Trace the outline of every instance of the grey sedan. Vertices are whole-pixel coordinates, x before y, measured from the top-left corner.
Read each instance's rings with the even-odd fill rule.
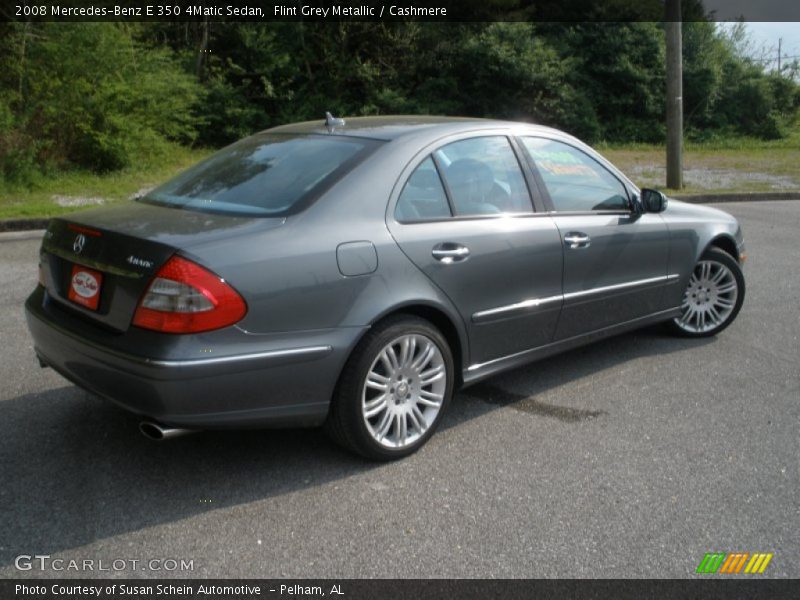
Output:
[[[159,439],[199,429],[322,425],[341,444],[372,459],[394,459],[416,451],[434,432],[456,389],[522,364],[635,328],[662,322],[680,335],[696,337],[718,334],[734,320],[744,301],[742,233],[736,220],[722,211],[669,200],[657,190],[641,190],[593,149],[559,130],[526,124],[472,119],[416,117],[329,119],[271,128],[232,145],[132,203],[52,219],[41,246],[39,285],[26,302],[26,314],[38,358],[74,383],[143,417],[142,432]]]

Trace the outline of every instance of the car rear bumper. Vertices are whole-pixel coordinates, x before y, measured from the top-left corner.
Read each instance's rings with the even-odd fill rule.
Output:
[[[177,347],[182,350],[156,359],[122,351],[119,346],[120,334],[114,334],[116,347],[82,333],[91,325],[66,317],[40,286],[26,301],[26,317],[36,353],[40,360],[80,387],[109,400],[136,414],[170,426],[203,429],[285,426],[316,426],[324,421],[338,376],[351,348],[363,332],[363,328],[345,328],[299,333],[295,339],[288,334],[280,336],[256,336],[236,331],[245,342],[232,345],[235,353],[227,354],[223,345],[216,351],[213,344],[207,356],[197,357],[209,347],[208,336],[199,341],[204,347],[199,352],[184,336]]]

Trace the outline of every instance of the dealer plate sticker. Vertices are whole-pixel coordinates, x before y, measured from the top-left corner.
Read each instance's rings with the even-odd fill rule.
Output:
[[[78,265],[73,266],[68,296],[69,300],[92,310],[97,310],[99,303],[100,293],[103,275],[100,272]]]

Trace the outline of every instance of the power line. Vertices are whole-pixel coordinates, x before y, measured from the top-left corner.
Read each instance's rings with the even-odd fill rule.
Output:
[[[750,57],[746,59],[754,62],[767,63],[771,63],[777,60],[774,58],[758,58]],[[781,59],[783,60],[787,59],[791,60],[792,59],[796,59],[800,58],[800,55],[781,55]]]

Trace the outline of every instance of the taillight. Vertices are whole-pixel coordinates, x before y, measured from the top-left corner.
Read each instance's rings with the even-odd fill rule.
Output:
[[[222,328],[234,324],[245,316],[247,308],[242,297],[220,277],[191,261],[174,255],[158,272],[140,301],[133,319],[133,325],[147,329],[170,333],[194,333]]]

